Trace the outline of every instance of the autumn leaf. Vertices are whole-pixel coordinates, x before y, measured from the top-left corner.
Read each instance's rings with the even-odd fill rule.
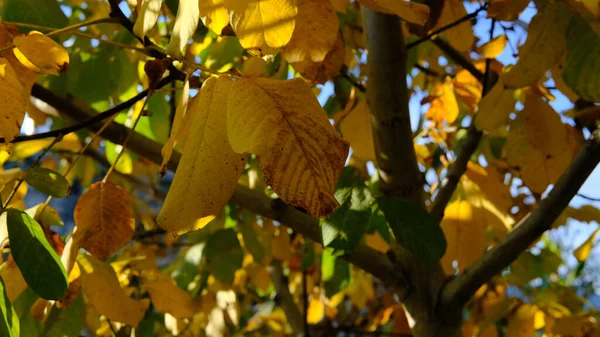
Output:
[[[473,46],[475,39],[471,22],[467,20],[447,30],[443,33],[446,37],[451,45],[460,51],[467,51]],[[437,23],[430,31],[434,31],[442,27],[455,22],[466,16],[469,13],[467,13],[462,0],[446,0]]]
[[[289,42],[284,48],[282,52],[287,61],[291,63],[302,61],[322,62],[325,58],[329,51],[333,48],[337,38],[339,29],[339,21],[335,11],[329,1],[315,0],[298,0],[298,12],[294,32]]]
[[[339,206],[333,195],[333,191],[343,168],[350,147],[336,133],[308,85],[301,78],[286,81],[258,78],[241,78],[234,83],[230,91],[227,112],[227,130],[230,143],[234,151],[238,153],[250,152],[258,154],[265,180],[284,201],[292,205],[301,207],[314,216],[328,216]]]
[[[148,299],[144,299],[139,301],[134,300],[126,294],[119,284],[116,273],[110,265],[100,261],[90,255],[80,254],[77,259],[81,272],[82,289],[87,299],[98,312],[112,320],[130,325],[136,327],[143,317],[145,312],[149,305]]]
[[[231,196],[245,164],[245,156],[237,154],[232,150],[227,137],[226,128],[227,102],[228,96],[232,95],[233,83],[229,77],[224,75],[218,78],[209,78],[204,84],[200,92],[197,104],[193,105],[194,111],[188,112],[195,115],[191,129],[195,131],[190,134],[185,147],[171,187],[157,219],[159,225],[174,233],[180,234],[201,228],[213,219],[217,213],[221,211]]]
[[[354,106],[349,112],[338,117],[335,124],[345,139],[348,140],[353,150],[353,155],[365,161],[375,160],[375,150],[373,140],[373,133],[370,120],[370,114],[367,101],[363,99]]]
[[[69,56],[66,50],[59,44],[50,38],[36,31],[32,31],[26,36],[16,36],[13,41],[15,45],[13,51],[18,60],[29,69],[41,74],[52,74],[57,75],[58,73],[66,71],[69,64]]]
[[[446,274],[454,274],[452,264],[455,259],[458,263],[458,267],[461,271],[469,267],[475,261],[481,257],[485,251],[485,231],[486,223],[476,208],[466,201],[455,201],[447,206],[441,225],[448,244],[446,252],[441,261]]]
[[[224,6],[224,0],[199,0],[199,8],[200,18],[206,27],[207,27],[220,36],[222,31],[229,23],[229,17],[226,9]]]
[[[193,105],[196,100],[190,100],[189,91],[189,78],[185,80],[178,104],[177,103],[173,124],[171,128],[170,135],[167,141],[163,146],[161,153],[163,158],[160,170],[162,176],[166,173],[168,163],[170,160],[173,152],[177,146],[181,148],[185,142],[188,130],[196,110],[197,110],[188,105]]]
[[[177,318],[190,318],[196,313],[197,309],[192,300],[191,295],[175,285],[171,280],[158,280],[145,283],[144,286],[148,291],[152,300],[152,303],[158,311],[168,313]]]
[[[590,253],[594,243],[594,241],[598,233],[599,231],[600,233],[600,228],[596,230],[595,230],[584,243],[574,250],[573,254],[577,259],[580,263],[586,261]]]
[[[291,247],[291,240],[289,234],[285,228],[281,228],[278,232],[279,234],[273,238],[272,245],[272,251],[273,257],[281,261],[286,261],[290,258],[292,254]]]
[[[595,101],[600,100],[600,94],[598,94],[600,83],[599,68],[595,61],[600,54],[600,49],[598,46],[600,39],[599,33],[592,31],[588,24],[583,20],[577,16],[573,16],[566,33],[567,43],[567,54],[563,69],[562,77],[570,89],[586,100]]]
[[[225,5],[230,15],[230,23],[242,45],[249,53],[256,55],[266,55],[275,54],[276,49],[285,46],[290,40],[294,31],[296,18],[298,11],[297,0],[269,0],[257,1],[235,0],[224,0]]]
[[[25,110],[27,101],[20,83],[15,72],[10,64],[6,59],[0,57],[0,104],[4,107],[0,116],[0,135],[2,135],[6,143],[10,142],[19,134],[22,122],[25,116]]]
[[[134,230],[134,214],[129,194],[122,188],[110,181],[94,183],[80,198],[75,208],[74,217],[76,228],[73,237],[77,245],[85,249],[100,260],[104,260],[127,244],[131,240]]]
[[[470,112],[474,112],[476,109],[481,99],[482,91],[482,85],[468,70],[464,69],[457,73],[454,79],[453,83],[454,91],[458,100],[462,101],[469,108]]]
[[[539,310],[537,306],[532,304],[522,304],[516,311],[509,321],[506,332],[507,336],[514,336],[531,337],[535,336],[536,331],[535,326],[535,320],[536,314]]]
[[[310,324],[316,324],[320,322],[325,317],[324,304],[317,298],[313,298],[310,300],[307,315],[307,322]]]
[[[503,52],[508,41],[507,35],[501,35],[478,47],[478,51],[482,56],[483,58],[487,58],[491,59],[495,58]]]
[[[431,104],[425,115],[426,118],[435,122],[439,126],[443,125],[444,121],[449,124],[452,124],[457,118],[459,113],[459,109],[455,94],[454,95],[452,84],[448,79],[441,84],[437,85],[434,92],[427,100]]]
[[[199,2],[194,0],[179,0],[179,5],[170,41],[166,48],[167,53],[175,57],[182,57],[182,50],[194,33],[197,28],[200,14],[199,11]]]
[[[423,25],[426,23],[429,16],[430,11],[428,6],[417,2],[400,0],[399,1],[393,0],[360,0],[361,4],[373,10],[391,14],[395,14],[408,22]]]
[[[161,14],[161,8],[163,0],[141,0],[141,6],[138,15],[137,19],[133,28],[133,32],[139,37],[144,38],[147,32],[151,30],[155,25],[158,19]]]
[[[329,78],[339,73],[343,66],[347,55],[342,34],[339,33],[333,47],[327,54],[322,62],[314,62],[310,60],[303,60],[291,63],[292,67],[306,79],[315,83],[323,84],[328,81]]]
[[[550,68],[557,64],[565,49],[565,34],[570,20],[570,12],[566,4],[559,2],[549,3],[540,9],[529,25],[527,39],[524,45],[519,48],[519,58],[517,64],[512,67],[509,72],[503,76],[505,86],[509,88],[522,88],[533,84],[539,80]]]
[[[475,118],[475,125],[479,130],[488,131],[493,131],[502,126],[506,125],[509,120],[509,116],[514,110],[516,102],[514,89],[508,89],[504,84],[502,76],[488,93],[480,100],[478,112]]]
[[[487,11],[487,17],[502,21],[513,21],[517,19],[519,15],[527,6],[530,2],[530,0],[492,0],[489,7]]]

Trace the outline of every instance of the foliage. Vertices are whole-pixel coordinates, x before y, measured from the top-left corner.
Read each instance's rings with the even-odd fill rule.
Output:
[[[305,322],[313,334],[366,333],[421,335],[422,316],[409,299],[416,293],[426,304],[449,283],[486,263],[486,251],[510,244],[535,209],[544,207],[547,193],[573,164],[575,157],[594,141],[600,97],[600,14],[598,1],[561,0],[423,1],[371,0],[5,0],[0,5],[0,245],[0,336],[223,336],[302,335]],[[600,315],[578,294],[599,228],[571,252],[561,251],[548,237],[539,235],[550,227],[565,227],[567,221],[600,222],[600,210],[591,205],[553,209],[557,213],[520,253],[487,277],[458,313],[463,336],[600,336]],[[388,89],[370,83],[378,65],[370,63],[365,40],[374,38],[365,13],[380,12],[401,20],[405,44],[399,45],[397,66],[407,70],[408,90],[394,95],[421,102],[412,134],[393,135],[409,142],[387,154],[384,133],[409,117],[408,104],[390,120],[381,120],[372,102],[372,91]],[[380,167],[390,156],[419,169],[420,176],[404,176],[419,188],[389,190],[397,169]],[[394,284],[409,269],[420,284]],[[563,196],[566,206],[572,195]]]

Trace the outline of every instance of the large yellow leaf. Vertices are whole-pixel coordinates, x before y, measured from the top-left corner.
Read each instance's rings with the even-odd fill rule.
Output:
[[[13,51],[18,60],[31,70],[41,74],[57,74],[66,70],[69,63],[69,56],[66,50],[59,44],[50,38],[36,31],[32,31],[26,36],[18,36],[14,38],[13,42],[16,47]]]
[[[512,21],[517,19],[519,14],[527,7],[531,0],[492,0],[489,7],[487,11],[487,15],[488,17],[503,21]]]
[[[229,96],[227,116],[227,131],[233,150],[239,153],[250,152],[258,154],[265,180],[284,201],[292,205],[302,207],[308,214],[321,217],[331,214],[339,205],[333,194],[334,190],[348,154],[349,146],[335,131],[309,86],[301,79],[283,81],[261,78],[241,78],[234,83]]]
[[[143,285],[148,291],[152,300],[152,303],[158,311],[171,314],[174,318],[191,318],[199,310],[194,304],[191,295],[177,286],[170,280],[160,280],[146,283]]]
[[[370,119],[370,114],[367,101],[362,99],[352,110],[338,119],[336,122],[336,126],[340,131],[345,139],[349,141],[353,149],[353,155],[362,160],[365,161],[375,160],[375,153],[372,129]]]
[[[275,54],[276,48],[280,48],[286,45],[290,40],[294,31],[296,18],[298,10],[297,0],[265,0],[259,1],[237,0],[225,0],[225,5],[230,14],[230,21],[233,28],[243,47],[251,53],[257,55],[264,55]]]
[[[588,257],[590,253],[594,243],[594,241],[598,233],[599,231],[600,233],[600,228],[598,228],[598,229],[594,231],[586,241],[573,252],[574,256],[576,257],[579,262],[584,262]]]
[[[536,334],[535,326],[536,314],[539,310],[538,306],[531,304],[522,304],[517,310],[512,317],[508,320],[509,322],[506,331],[506,336],[532,337]]]
[[[231,196],[245,164],[245,157],[235,153],[228,142],[226,124],[227,99],[231,92],[233,83],[229,77],[222,75],[218,79],[213,77],[205,81],[197,99],[198,103],[189,106],[197,111],[188,111],[195,116],[191,128],[192,132],[186,142],[174,179],[157,220],[159,225],[171,232],[180,234],[201,228],[213,219],[217,213],[221,211]]]
[[[219,35],[220,35],[222,31],[229,23],[229,17],[226,9],[224,6],[224,0],[199,0],[199,7],[200,17],[204,25]]]
[[[361,4],[371,9],[385,13],[392,14],[396,14],[407,22],[424,25],[429,17],[430,10],[428,6],[417,2],[400,0],[360,0]]]
[[[549,3],[540,9],[536,16],[532,19],[528,29],[528,33],[526,43],[519,49],[519,58],[517,64],[511,68],[511,70],[503,76],[505,85],[510,88],[522,88],[533,84],[539,80],[552,67],[558,63],[566,48],[565,33],[569,23],[570,13],[568,6],[562,2]]]
[[[559,115],[555,112],[553,108],[538,95],[532,93],[526,95],[525,102],[525,107],[522,112],[524,119],[526,133],[532,144],[546,154],[553,155],[557,155],[565,150],[568,143],[567,138],[567,132],[563,124]]]
[[[341,32],[338,35],[333,48],[329,51],[322,62],[314,62],[310,60],[304,60],[291,63],[292,67],[306,79],[316,83],[322,84],[328,81],[333,76],[339,73],[344,63],[346,56],[346,50]]]
[[[441,126],[445,120],[449,124],[455,123],[454,122],[458,116],[459,109],[455,94],[454,95],[452,84],[450,81],[446,81],[437,85],[434,93],[431,97],[430,106],[425,115],[427,119],[434,121],[437,125]]]
[[[182,50],[197,28],[200,14],[199,11],[199,4],[198,0],[179,0],[179,5],[173,30],[169,43],[166,49],[167,53],[175,57],[180,57]]]
[[[100,260],[104,260],[127,244],[133,236],[135,223],[133,210],[129,194],[123,189],[110,181],[94,183],[79,199],[74,212],[74,219],[76,226],[76,230],[73,234],[73,239],[77,245],[84,248]]]
[[[143,317],[149,305],[148,299],[137,301],[128,296],[119,284],[116,273],[110,265],[100,261],[90,255],[80,254],[77,260],[81,273],[82,290],[90,304],[101,314],[114,321],[120,322],[135,327]]]
[[[468,51],[473,46],[475,39],[471,22],[467,20],[445,31],[444,33],[450,44],[460,51]],[[462,0],[445,0],[443,9],[442,9],[440,17],[436,25],[430,30],[433,31],[442,27],[457,21],[468,14],[465,8]]]
[[[0,111],[0,134],[6,143],[12,141],[19,133],[25,114],[25,110],[27,102],[23,89],[19,81],[16,73],[10,63],[5,58],[0,58],[0,105],[3,107]]]
[[[453,274],[452,262],[457,259],[459,271],[467,268],[485,252],[485,228],[487,225],[476,209],[468,201],[456,201],[447,206],[441,226],[447,241],[447,247],[446,252],[441,261],[443,268],[447,274]]]
[[[468,70],[464,69],[457,73],[454,79],[453,84],[455,94],[457,98],[465,104],[466,104],[471,113],[475,111],[481,99],[482,91],[482,85]]]
[[[316,62],[320,62],[324,60],[328,52],[333,48],[337,38],[339,29],[339,20],[335,11],[332,5],[329,1],[317,0],[298,0],[298,13],[294,32],[289,42],[283,50],[283,55],[287,61],[291,63],[306,60]]]
[[[161,8],[163,0],[142,0],[142,3],[133,30],[136,35],[141,38],[144,38],[147,32],[153,28],[161,14]]]
[[[479,109],[475,119],[476,128],[483,131],[493,131],[500,127],[505,125],[508,123],[510,113],[513,112],[516,103],[515,94],[515,90],[506,88],[503,81],[501,77],[488,94],[482,98],[479,104]]]

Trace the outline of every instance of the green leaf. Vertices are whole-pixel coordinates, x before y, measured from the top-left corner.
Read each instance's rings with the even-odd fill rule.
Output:
[[[350,282],[350,266],[347,260],[334,256],[333,249],[327,248],[323,250],[321,268],[325,291],[327,296],[332,296],[348,286]]]
[[[15,209],[7,209],[7,226],[11,248],[11,253],[25,280],[29,286],[42,298],[53,300],[58,300],[62,299],[68,287],[66,272],[57,254],[48,242],[40,225],[25,212]]]
[[[244,52],[244,50],[240,43],[238,38],[229,36],[223,36],[219,41],[215,41],[207,48],[199,54],[203,64],[211,70],[218,71],[225,71],[233,66],[237,58],[241,57]]]
[[[177,286],[183,289],[187,289],[189,284],[191,283],[199,272],[199,266],[202,260],[205,243],[199,243],[191,246],[185,254],[184,258],[178,268],[171,273],[172,278],[174,279],[177,284]]]
[[[314,243],[312,240],[306,239],[304,244],[303,251],[302,256],[303,254],[303,259],[300,268],[303,271],[307,269],[312,265],[313,265],[315,257],[314,247]]]
[[[2,278],[0,278],[0,332],[0,336],[15,337],[19,337],[20,331],[20,322],[18,317],[8,298]]]
[[[600,39],[588,25],[585,21],[578,16],[574,15],[570,23],[566,33],[567,41],[567,54],[562,75],[565,82],[573,91],[584,99],[590,101],[600,101],[600,64],[598,60],[600,57]]]
[[[21,316],[20,321],[20,325],[21,329],[19,337],[39,337],[43,327],[42,323],[33,317],[30,312],[28,312]]]
[[[262,263],[264,256],[264,248],[258,239],[257,234],[253,227],[253,224],[257,217],[250,212],[246,210],[242,210],[243,221],[239,223],[240,227],[240,231],[246,248],[252,255],[255,261]]]
[[[1,6],[0,15],[3,21],[19,22],[57,28],[62,28],[68,25],[68,19],[62,11],[58,2],[57,1],[39,0],[5,0]],[[24,32],[28,32],[34,29],[19,28]]]
[[[45,321],[45,326],[41,337],[78,337],[84,326],[85,310],[85,306],[82,293],[80,293],[75,300],[71,303],[69,307],[65,309],[60,309],[55,306],[53,306]]]
[[[368,228],[369,220],[371,216],[371,206],[374,200],[370,190],[360,178],[359,172],[355,168],[349,167],[345,167],[341,175],[335,192],[335,196],[341,206],[327,219],[322,223],[322,233],[324,246],[346,251],[353,249],[360,241]]]
[[[443,231],[439,225],[432,216],[419,205],[413,202],[394,197],[379,197],[377,202],[392,230],[397,241],[425,263],[432,263],[442,258],[445,253],[447,245]]]
[[[115,166],[115,170],[123,174],[133,174],[133,163],[134,157],[131,152],[125,149],[125,151],[120,157],[118,162]],[[122,149],[122,146],[109,141],[106,141],[105,151],[108,162],[112,165],[117,159]]]
[[[227,284],[232,284],[234,280],[235,272],[242,267],[244,255],[238,239],[237,234],[233,229],[224,229],[216,232],[209,238],[204,251],[208,264],[208,270],[218,280]]]
[[[66,178],[57,172],[43,167],[34,167],[26,171],[25,181],[31,186],[41,192],[49,195],[55,198],[62,198],[68,196],[70,193],[70,185]]]

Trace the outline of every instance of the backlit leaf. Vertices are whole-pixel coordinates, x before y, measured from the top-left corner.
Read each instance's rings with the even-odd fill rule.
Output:
[[[478,52],[482,55],[483,58],[488,58],[492,59],[495,58],[503,52],[508,41],[507,35],[501,35],[486,43],[478,48]]]
[[[52,170],[40,167],[35,167],[26,171],[25,178],[26,182],[31,186],[41,192],[56,198],[62,198],[68,196],[70,193],[70,187],[69,183],[64,176],[60,175],[59,173]]]
[[[163,0],[142,0],[141,8],[134,26],[133,31],[138,37],[144,38],[147,32],[153,28],[156,22],[161,14],[161,8]]]
[[[157,220],[159,225],[171,232],[180,234],[201,228],[213,219],[217,213],[221,211],[231,196],[245,164],[245,157],[234,152],[229,144],[226,131],[226,121],[227,97],[231,94],[233,83],[230,78],[224,75],[218,78],[209,78],[204,84],[199,95],[197,104],[189,106],[197,111],[188,111],[195,116],[191,128],[194,132],[189,134],[175,177]]]
[[[13,51],[18,60],[31,70],[41,74],[57,74],[66,71],[69,63],[69,56],[66,50],[59,44],[50,38],[36,31],[32,31],[26,36],[16,36],[13,41],[15,45]]]
[[[353,155],[362,160],[365,161],[375,160],[375,149],[373,141],[373,133],[371,125],[369,108],[366,99],[364,99],[357,103],[355,107],[347,113],[339,117],[335,116],[336,126],[340,131],[344,139],[348,140],[353,150]]]
[[[512,336],[531,337],[535,336],[536,332],[535,327],[535,317],[538,310],[539,310],[537,306],[532,304],[522,304],[517,310],[514,314],[509,321],[506,332],[507,336]]]
[[[229,17],[226,9],[224,6],[224,0],[199,0],[199,7],[200,17],[206,27],[207,27],[217,34],[220,35],[222,31],[229,23]]]
[[[428,6],[417,2],[400,0],[399,1],[393,0],[360,0],[361,4],[371,9],[382,12],[397,15],[408,22],[423,25],[425,24],[429,16],[430,11]]]
[[[519,48],[519,59],[517,63],[509,72],[504,75],[504,84],[509,88],[522,88],[535,83],[552,67],[557,63],[565,50],[565,33],[569,24],[570,13],[567,5],[561,2],[552,2],[542,7],[536,15],[532,19],[528,29],[527,39],[524,45]]]
[[[0,277],[0,335],[8,337],[20,337],[20,322],[16,312],[12,306],[10,301],[5,290],[5,285],[4,281]]]
[[[322,62],[314,62],[309,60],[305,60],[291,63],[292,67],[306,79],[313,82],[322,84],[328,81],[328,79],[339,73],[345,61],[346,55],[346,50],[342,34],[338,34],[334,47],[329,51]]]
[[[563,68],[562,78],[569,88],[586,100],[595,101],[600,101],[600,67],[596,61],[600,55],[600,37],[592,31],[585,21],[574,15],[567,29],[567,52],[566,61]]]
[[[63,266],[58,256],[47,240],[41,226],[25,212],[10,208],[7,212],[7,224],[9,237],[11,244],[11,253],[25,280],[29,286],[42,298],[57,300],[62,299],[67,289],[67,276]]]
[[[28,286],[21,273],[12,256],[8,256],[5,267],[0,271],[0,277],[4,280],[5,284],[5,290],[8,296],[8,299],[12,302],[28,288]]]
[[[520,113],[524,116],[525,130],[530,142],[544,153],[552,156],[557,155],[564,151],[568,144],[567,137],[567,132],[562,122],[560,117],[553,108],[538,95],[528,94],[525,100],[525,109]]]
[[[479,130],[488,131],[493,131],[500,127],[505,125],[508,123],[510,113],[514,111],[516,102],[515,95],[515,90],[507,88],[504,84],[502,77],[501,77],[490,91],[481,100],[479,104],[479,109],[475,119],[475,125]]]
[[[431,263],[441,258],[445,255],[447,244],[443,231],[433,217],[419,205],[412,202],[395,197],[381,197],[377,199],[377,203],[384,214],[392,230],[397,241],[425,263]]]
[[[156,307],[157,310],[164,313],[168,313],[177,318],[190,318],[196,313],[197,309],[193,302],[190,294],[178,287],[171,280],[158,280],[145,283],[144,286],[148,291],[152,300],[152,304]]]
[[[426,118],[435,122],[436,124],[441,126],[444,122],[451,124],[457,119],[459,111],[458,104],[450,81],[444,81],[444,82],[436,86],[434,93],[430,97],[430,106],[425,116]]]
[[[120,187],[110,181],[94,183],[80,198],[75,208],[74,217],[76,228],[73,238],[77,245],[84,248],[100,260],[104,260],[127,244],[131,240],[134,230],[134,215],[130,197],[128,193]]]
[[[599,231],[600,233],[600,228],[596,230],[595,230],[586,241],[573,252],[573,254],[577,259],[580,262],[584,262],[588,257],[590,253],[594,243],[594,241],[598,233]]]
[[[77,261],[81,271],[81,279],[83,292],[89,302],[98,312],[112,320],[130,325],[135,327],[143,317],[145,312],[149,305],[148,298],[138,301],[131,298],[126,294],[119,284],[116,273],[110,265],[100,261],[90,255],[80,254]]]
[[[264,55],[275,54],[275,50],[284,46],[290,41],[295,27],[296,16],[298,11],[298,0],[269,0],[257,1],[235,0],[224,0],[225,5],[230,15],[230,21],[233,28],[243,47],[252,54],[259,55]]]
[[[226,284],[232,284],[234,280],[235,271],[241,268],[244,256],[236,232],[231,229],[224,229],[216,232],[209,238],[204,250],[204,253],[207,259],[209,272],[218,280]]]
[[[4,107],[0,113],[0,133],[3,137],[5,142],[9,142],[18,135],[25,116],[26,98],[23,93],[23,89],[11,64],[5,58],[0,58],[0,104]]]
[[[338,136],[308,85],[301,79],[283,81],[261,78],[242,78],[233,83],[228,103],[227,128],[230,144],[236,153],[251,152],[258,155],[265,180],[284,201],[292,205],[301,207],[314,216],[327,216],[337,208],[338,204],[333,195],[333,191],[343,168],[348,152],[349,145]]]
[[[179,0],[179,5],[170,41],[166,49],[167,53],[175,57],[179,57],[182,56],[182,50],[197,28],[200,14],[199,11],[199,2],[195,0]]]
[[[339,25],[339,21],[335,11],[329,1],[315,0],[298,0],[298,13],[294,32],[289,42],[283,49],[283,54],[287,61],[291,63],[306,60],[317,62],[322,62],[325,58],[327,54],[334,46],[338,35]]]
[[[446,30],[443,34],[451,45],[460,51],[467,51],[473,46],[475,39],[471,22],[468,20]],[[441,13],[436,25],[430,30],[433,31],[442,27],[455,22],[462,18],[468,14],[465,8],[462,0],[445,0]]]
[[[324,304],[317,298],[312,298],[309,303],[309,305],[307,315],[307,322],[310,324],[316,324],[320,322],[324,317],[325,315],[324,308]]]
[[[487,16],[494,19],[504,21],[512,21],[517,19],[519,15],[527,6],[531,0],[492,0],[489,7],[487,11]]]

